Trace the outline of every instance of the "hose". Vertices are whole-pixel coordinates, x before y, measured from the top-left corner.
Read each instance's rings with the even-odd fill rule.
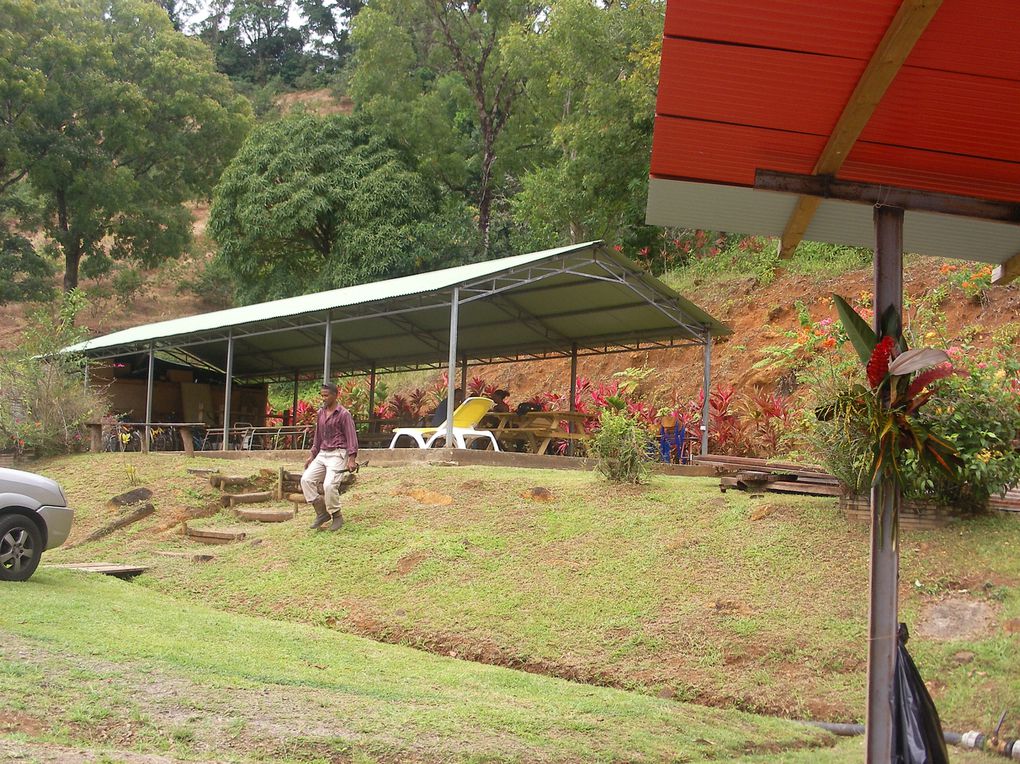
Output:
[[[1003,739],[996,736],[988,736],[976,731],[970,731],[963,733],[944,731],[943,735],[946,743],[963,748],[983,751],[997,754],[1005,758],[1020,761],[1020,740],[1009,738]],[[820,728],[838,736],[855,736],[864,734],[865,730],[864,724],[847,724],[812,721],[801,721],[801,723]]]

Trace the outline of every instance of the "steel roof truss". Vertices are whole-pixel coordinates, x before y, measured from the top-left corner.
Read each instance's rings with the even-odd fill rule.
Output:
[[[639,281],[631,278],[631,274],[621,268],[614,268],[613,264],[599,261],[599,265],[608,273],[614,276],[616,281],[625,286],[658,310],[666,317],[691,334],[696,337],[701,337],[705,331],[705,327],[692,321],[690,317],[677,305],[670,300],[664,300],[662,296],[655,292]],[[697,344],[704,344],[703,340]]]

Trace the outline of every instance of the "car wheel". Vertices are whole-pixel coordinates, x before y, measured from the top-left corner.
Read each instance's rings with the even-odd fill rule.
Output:
[[[41,533],[33,521],[20,515],[12,515],[0,518],[0,581],[25,581],[33,574],[38,566],[43,548]]]

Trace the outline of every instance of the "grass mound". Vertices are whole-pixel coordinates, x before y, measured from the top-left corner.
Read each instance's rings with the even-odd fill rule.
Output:
[[[211,491],[184,466],[217,462],[131,454],[71,457],[42,465],[62,482],[80,512],[77,536],[103,521],[103,501],[122,483],[127,465],[155,492],[156,517],[102,541],[50,555],[50,561],[152,562],[154,570],[137,580],[145,587],[226,610],[315,625],[464,658],[708,705],[831,722],[862,720],[866,661],[868,531],[841,518],[833,500],[772,495],[757,501],[735,492],[720,494],[716,480],[657,477],[647,486],[615,487],[586,472],[434,467],[366,468],[346,504],[347,525],[340,534],[309,533],[307,512],[291,522],[270,526],[251,525],[248,540],[236,545],[197,548],[166,523],[176,512],[208,504]],[[912,628],[911,648],[948,728],[991,730],[1003,708],[1011,724],[1020,724],[1020,655],[1016,625],[1020,622],[1020,522],[986,517],[939,531],[902,533],[901,617]],[[932,635],[921,628],[954,602],[982,610],[983,621],[964,635]],[[203,564],[155,555],[155,551],[212,551],[216,559]],[[230,474],[273,464],[248,461],[221,463]],[[238,525],[226,509],[200,523]],[[548,489],[543,501],[533,499],[535,486]]]

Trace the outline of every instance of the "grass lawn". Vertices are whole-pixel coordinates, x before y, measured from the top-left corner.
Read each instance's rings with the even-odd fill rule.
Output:
[[[197,548],[168,526],[179,510],[206,505],[217,496],[206,483],[185,473],[185,466],[220,466],[227,474],[250,474],[279,462],[190,460],[180,457],[100,454],[62,458],[39,464],[39,470],[60,479],[79,514],[74,539],[106,521],[105,501],[135,477],[155,492],[156,516],[105,540],[50,554],[48,561],[102,560],[153,563],[153,570],[137,580],[142,587],[223,610],[324,627],[465,658],[710,705],[801,718],[859,722],[863,716],[867,615],[867,528],[846,523],[830,500],[772,495],[758,501],[734,492],[720,494],[715,480],[658,477],[645,487],[616,487],[583,472],[433,467],[367,468],[347,501],[347,525],[340,534],[309,533],[307,512],[288,524],[255,526],[240,523],[229,510],[200,522],[210,525],[246,525],[252,536],[244,544]],[[949,729],[990,731],[1003,709],[1008,709],[1006,733],[1020,736],[1020,636],[1012,629],[1020,617],[1020,522],[986,517],[940,531],[902,533],[901,615],[914,633],[910,646]],[[919,628],[933,606],[951,601],[979,607],[986,617],[971,636],[945,641],[925,637]],[[204,565],[154,555],[155,550],[198,550],[216,555]],[[521,495],[535,485],[550,489],[553,500],[544,503]],[[448,506],[429,502],[450,496]]]
[[[45,569],[26,585],[5,585],[0,622],[0,691],[6,706],[0,725],[35,728],[34,739],[66,744],[109,745],[222,760],[266,759],[273,761],[691,761],[830,745],[835,741],[825,733],[786,721],[691,705],[436,656],[314,627],[220,612],[113,579]]]

